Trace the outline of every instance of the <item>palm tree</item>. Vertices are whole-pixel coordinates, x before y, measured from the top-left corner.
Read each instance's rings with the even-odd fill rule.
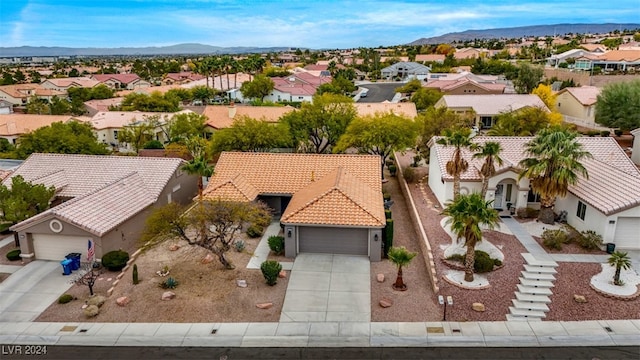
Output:
[[[614,276],[614,285],[622,286],[624,282],[621,282],[620,277],[621,269],[627,270],[631,268],[631,260],[626,252],[621,252],[617,251],[612,253],[608,259],[608,263],[616,268]]]
[[[447,203],[442,215],[448,216],[446,223],[451,225],[452,232],[455,233],[458,239],[464,238],[464,245],[466,246],[465,267],[465,281],[472,282],[474,279],[475,248],[476,244],[482,240],[482,225],[492,230],[499,223],[499,216],[497,211],[493,209],[491,205],[492,201],[485,201],[483,197],[478,193],[458,195],[451,201]]]
[[[449,175],[453,176],[454,183],[453,188],[453,194],[455,199],[460,193],[460,176],[468,170],[468,161],[462,157],[462,149],[471,147],[471,130],[467,128],[461,128],[459,129],[445,129],[443,132],[443,136],[437,140],[437,143],[446,146],[453,146],[455,149],[451,160],[446,163],[446,170]]]
[[[473,158],[477,158],[481,159],[484,158],[484,162],[479,172],[482,177],[482,185],[481,194],[483,199],[485,198],[488,186],[489,178],[495,174],[496,170],[496,164],[499,166],[503,164],[503,160],[499,155],[502,150],[501,143],[489,141],[481,145],[475,145],[474,150],[478,152],[473,155]]]
[[[567,129],[547,128],[540,131],[537,136],[525,144],[525,151],[530,157],[521,160],[519,164],[522,170],[518,178],[529,177],[532,190],[540,195],[540,212],[537,219],[546,224],[553,224],[555,218],[553,210],[557,196],[565,196],[570,185],[575,185],[579,180],[579,175],[588,180],[588,171],[580,162],[580,160],[593,157],[589,152],[582,150],[582,145],[576,139],[578,134]]]
[[[407,288],[406,284],[404,284],[402,274],[402,267],[409,265],[411,261],[418,253],[408,251],[404,246],[399,247],[391,247],[388,252],[388,257],[391,262],[395,264],[398,268],[397,278],[393,286],[393,290],[405,291]]]
[[[202,204],[203,190],[203,183],[202,178],[212,176],[214,169],[211,167],[206,159],[205,152],[206,140],[196,137],[194,138],[187,139],[186,144],[193,159],[182,166],[182,170],[191,175],[198,175],[198,201]]]

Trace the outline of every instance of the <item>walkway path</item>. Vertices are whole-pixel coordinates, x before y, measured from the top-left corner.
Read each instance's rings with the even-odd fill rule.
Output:
[[[268,243],[268,238],[272,236],[278,236],[280,229],[280,224],[279,220],[273,222],[266,228],[262,237],[252,256],[247,265],[247,269],[260,269],[261,264],[268,259],[268,257],[270,250]],[[280,262],[283,270],[291,270],[293,266],[293,262]]]

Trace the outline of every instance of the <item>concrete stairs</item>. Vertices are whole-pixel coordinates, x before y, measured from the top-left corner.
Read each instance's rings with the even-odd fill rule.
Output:
[[[551,301],[549,297],[552,293],[552,289],[554,285],[557,263],[554,261],[538,260],[530,254],[521,254],[525,259],[524,271],[521,271],[520,282],[517,286],[517,290],[515,294],[516,299],[512,299],[513,306],[509,307],[510,313],[506,315],[507,321],[539,321],[546,317],[546,314],[549,310],[548,305]]]

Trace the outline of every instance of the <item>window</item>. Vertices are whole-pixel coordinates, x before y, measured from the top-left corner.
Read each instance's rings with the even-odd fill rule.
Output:
[[[481,124],[482,128],[490,128],[493,124],[493,120],[491,116],[481,116],[480,119]]]
[[[181,184],[177,184],[177,185],[173,187],[172,192],[176,192],[180,190],[181,188]]]
[[[582,201],[578,201],[577,213],[576,216],[582,220],[586,219],[585,218],[586,208],[586,203],[585,205]]]
[[[535,203],[540,202],[540,198],[539,194],[535,193],[530,187],[528,194],[527,201],[530,203]]]
[[[116,139],[117,141],[118,137],[118,131],[113,130],[115,131],[113,131],[114,139]]]

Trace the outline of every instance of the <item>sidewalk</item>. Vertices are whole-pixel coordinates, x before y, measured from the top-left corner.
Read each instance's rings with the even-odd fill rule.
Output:
[[[278,236],[280,229],[280,224],[279,220],[273,222],[266,228],[262,237],[247,265],[247,269],[260,269],[261,264],[268,259],[268,257],[270,250],[268,243],[268,238],[271,236]],[[293,261],[289,262],[280,262],[283,270],[291,270],[293,266]]]

